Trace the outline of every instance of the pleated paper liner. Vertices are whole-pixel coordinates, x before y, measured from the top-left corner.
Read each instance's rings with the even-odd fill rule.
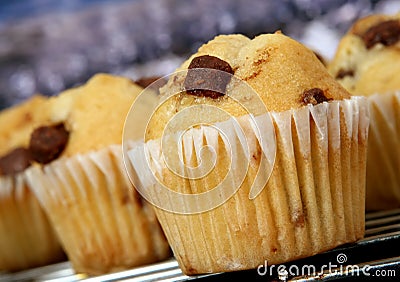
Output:
[[[244,131],[253,130],[253,137],[241,138],[234,124],[230,121],[224,122],[223,136],[210,127],[190,129],[180,138],[181,134],[172,137],[181,149],[181,167],[174,172],[164,162],[166,152],[175,151],[167,146],[162,149],[160,140],[154,140],[136,145],[128,154],[136,180],[140,182],[144,190],[158,206],[156,212],[177,260],[185,274],[223,272],[257,268],[267,260],[269,264],[276,264],[312,255],[361,238],[364,234],[366,156],[369,119],[366,98],[354,97],[344,101],[335,101],[270,115],[277,140],[271,139],[271,132],[260,131],[265,140],[260,142],[259,132],[251,126],[251,117],[241,117],[239,122]],[[190,170],[206,161],[200,151],[206,145],[214,146],[217,158],[214,169],[203,178],[193,177]],[[202,195],[198,201],[192,201],[196,211],[198,207],[208,207],[207,202],[218,204],[220,198],[227,200],[216,207],[203,212],[189,213],[188,202],[161,192],[166,188],[181,193]],[[271,163],[274,167],[267,183],[255,198],[251,197],[253,181],[261,174],[268,174]],[[224,149],[224,138],[229,135],[236,136],[230,145],[231,152]],[[222,182],[226,184],[226,188],[214,193],[206,193]],[[243,180],[241,166],[248,161],[249,166]],[[276,140],[276,155],[268,149]],[[150,177],[147,162],[156,177]],[[268,159],[260,168],[262,156]],[[237,192],[227,199],[237,188]]]
[[[33,167],[27,171],[28,179],[36,195],[49,217],[76,272],[94,275],[123,270],[133,267],[155,262],[170,257],[170,249],[163,232],[160,227],[152,206],[141,198],[136,192],[128,178],[123,162],[121,145],[112,145],[101,150],[82,155],[60,159],[42,167]]]
[[[380,210],[396,208],[400,208],[400,92],[394,92],[385,94],[376,94],[368,98],[370,109],[370,119],[371,117],[368,150],[366,208],[368,210]]]
[[[57,262],[66,259],[58,239],[45,213],[28,185],[24,174],[20,173],[12,176],[4,176],[0,177],[0,271],[4,271],[9,272],[23,270]]]

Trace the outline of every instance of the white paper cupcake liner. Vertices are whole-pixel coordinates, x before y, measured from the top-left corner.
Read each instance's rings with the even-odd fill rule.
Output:
[[[366,206],[367,210],[380,210],[400,207],[400,92],[383,94],[377,94],[368,98],[371,118],[368,150],[367,173],[367,183]]]
[[[57,237],[46,215],[27,183],[23,172],[12,176],[0,176],[0,271],[16,271],[41,266],[48,264],[57,262],[66,258]]]
[[[53,225],[76,272],[91,274],[101,274],[126,269],[131,267],[158,261],[169,257],[169,246],[159,225],[152,207],[138,195],[128,179],[123,163],[121,145],[113,145],[104,149],[83,155],[60,159],[42,167],[33,167],[27,171],[27,177],[37,197],[45,209]]]
[[[135,143],[127,153],[132,169],[131,174],[141,193],[158,207],[157,215],[178,261],[185,273],[190,274],[237,270],[255,268],[266,260],[273,264],[308,256],[363,237],[364,233],[366,154],[369,120],[366,98],[354,97],[344,101],[335,101],[284,112],[270,114],[274,130],[258,131],[252,126],[251,116],[240,117],[237,123],[231,120],[217,125],[224,134],[218,135],[215,130],[205,127],[188,130],[181,139],[181,132],[170,137],[182,151],[167,146],[162,149],[161,140]],[[206,145],[213,146],[221,160],[217,161],[213,172],[201,179],[193,180],[186,165],[201,164],[200,151]],[[257,193],[251,194],[254,182],[261,173],[268,181]],[[171,152],[181,156],[184,162],[165,163],[165,154]],[[230,140],[231,153],[221,151],[223,137]],[[207,192],[222,182],[227,184],[215,193]],[[178,193],[192,193],[193,199],[183,196],[179,197]],[[243,180],[243,162],[248,168]],[[264,156],[266,160],[259,171],[260,163]],[[238,124],[246,134],[239,134]]]

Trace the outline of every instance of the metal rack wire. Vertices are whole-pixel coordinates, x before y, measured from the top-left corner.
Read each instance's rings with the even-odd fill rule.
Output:
[[[41,281],[62,282],[83,281],[88,282],[111,281],[177,281],[200,280],[211,281],[231,279],[246,279],[268,281],[311,281],[316,280],[323,281],[346,280],[364,280],[368,279],[375,280],[380,277],[391,278],[400,277],[400,209],[370,213],[366,214],[366,227],[365,238],[355,243],[341,246],[330,251],[300,260],[284,264],[285,269],[307,269],[309,273],[296,273],[292,276],[292,271],[281,273],[276,272],[268,276],[261,276],[255,269],[228,273],[222,273],[194,276],[188,276],[183,274],[176,260],[172,258],[166,261],[115,273],[93,277],[88,277],[87,275],[74,273],[70,263],[66,262],[28,270],[16,273],[0,275],[0,282],[11,281]],[[328,269],[321,267],[329,264],[336,267]],[[311,265],[318,271],[310,272]],[[339,256],[346,260],[338,262]]]

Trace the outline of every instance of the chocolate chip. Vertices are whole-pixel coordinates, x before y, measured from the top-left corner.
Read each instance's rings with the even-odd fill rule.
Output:
[[[36,129],[32,132],[30,140],[29,148],[31,152],[33,159],[39,163],[46,164],[58,158],[65,148],[68,141],[69,136],[69,132],[65,128],[64,124],[63,123],[50,126],[43,126]]]
[[[354,77],[354,72],[355,71],[351,70],[340,69],[336,75],[335,79],[342,79],[347,76]]]
[[[186,92],[192,95],[209,97],[215,99],[225,94],[227,84],[230,82],[231,76],[234,72],[231,66],[225,61],[213,56],[205,55],[203,56],[195,57],[191,62],[188,68],[188,72],[184,84]],[[219,70],[217,71],[213,71],[208,69]],[[197,69],[196,72],[192,70]]]
[[[333,100],[326,97],[323,90],[319,88],[314,88],[306,90],[302,93],[301,99],[301,102],[305,104],[305,105],[310,104],[314,105],[328,101]]]
[[[27,148],[20,147],[13,150],[7,154],[0,158],[0,175],[13,175],[24,170],[31,165],[32,160],[30,152]]]
[[[389,46],[394,44],[400,40],[400,22],[397,20],[387,20],[389,21],[382,22],[376,25],[369,28],[365,33],[361,35],[367,49],[371,48],[377,44],[380,43],[386,46]]]
[[[149,77],[143,77],[136,80],[134,82],[138,85],[144,88],[148,87],[150,85],[154,82],[161,78],[162,77],[156,76],[153,76]]]

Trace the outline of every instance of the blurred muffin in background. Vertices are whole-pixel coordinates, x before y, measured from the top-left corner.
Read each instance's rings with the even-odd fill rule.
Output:
[[[57,262],[66,259],[58,239],[44,211],[37,200],[27,182],[24,172],[33,162],[28,148],[30,135],[34,128],[43,123],[46,119],[45,113],[46,107],[46,97],[35,95],[26,101],[0,112],[0,271],[17,271]]]
[[[84,85],[66,91],[49,99],[46,104],[47,119],[32,132],[29,147],[35,161],[25,173],[29,183],[49,218],[75,271],[91,275],[97,275],[126,269],[165,259],[170,256],[170,249],[157,220],[152,206],[142,199],[133,187],[126,173],[123,161],[121,148],[123,126],[127,112],[135,99],[143,89],[129,79],[105,74],[97,74]],[[144,108],[157,97],[148,96],[141,106]],[[139,124],[141,117],[137,116]]]
[[[367,183],[366,206],[367,210],[380,210],[400,207],[400,78],[400,13],[394,15],[382,14],[373,14],[358,20],[341,40],[339,44],[335,55],[328,67],[329,71],[336,79],[340,83],[354,95],[368,96],[371,120],[369,136],[367,171]]]

